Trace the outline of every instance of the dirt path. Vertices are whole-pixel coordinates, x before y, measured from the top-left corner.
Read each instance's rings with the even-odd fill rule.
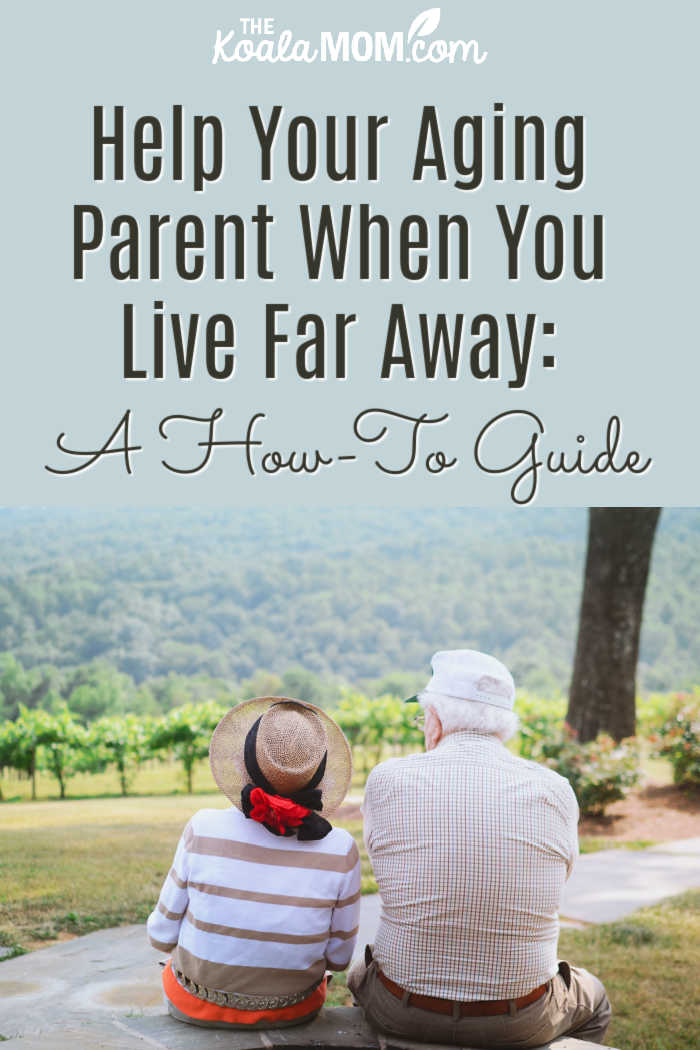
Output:
[[[624,841],[643,840],[658,842],[689,838],[700,836],[700,792],[683,789],[673,785],[666,786],[650,785],[630,794],[627,798],[611,805],[603,818],[586,818],[579,824],[579,835],[607,837]]]

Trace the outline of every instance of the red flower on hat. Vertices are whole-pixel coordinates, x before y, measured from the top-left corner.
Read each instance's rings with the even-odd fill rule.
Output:
[[[251,811],[249,815],[251,819],[268,825],[279,832],[284,832],[287,828],[300,826],[305,818],[311,811],[307,808],[293,802],[289,799],[278,795],[270,795],[257,786],[250,792]]]

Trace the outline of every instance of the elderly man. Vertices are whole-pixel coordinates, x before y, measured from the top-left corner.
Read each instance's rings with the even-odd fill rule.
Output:
[[[475,651],[460,650],[435,654],[432,680],[417,698],[423,709],[426,753],[386,761],[375,768],[368,779],[364,804],[365,838],[382,900],[382,915],[375,943],[349,974],[348,985],[373,1026],[386,1033],[426,1041],[476,1047],[538,1047],[563,1033],[602,1043],[610,1018],[610,1006],[602,983],[587,971],[557,961],[558,909],[562,889],[577,855],[578,805],[568,781],[552,771],[513,755],[502,745],[516,730],[513,677],[497,659]]]

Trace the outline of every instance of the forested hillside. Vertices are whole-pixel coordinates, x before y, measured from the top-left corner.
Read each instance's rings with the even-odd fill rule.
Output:
[[[452,647],[476,647],[495,653],[510,665],[518,683],[546,694],[567,687],[575,638],[586,531],[584,510],[529,510],[523,513],[476,510],[377,510],[297,508],[277,511],[199,510],[0,510],[0,652],[11,653],[25,669],[48,665],[66,670],[98,661],[112,665],[138,682],[171,674],[213,676],[237,683],[263,670],[280,673],[294,667],[361,685],[397,671],[426,673],[433,650]],[[651,568],[639,681],[643,689],[671,690],[700,682],[700,511],[664,510]]]

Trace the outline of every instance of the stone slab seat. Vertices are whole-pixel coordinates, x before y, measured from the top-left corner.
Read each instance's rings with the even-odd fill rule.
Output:
[[[2,1042],[2,1048],[9,1050],[448,1050],[437,1044],[426,1044],[390,1037],[376,1036],[366,1024],[360,1009],[353,1007],[325,1008],[315,1020],[307,1024],[279,1030],[228,1031],[190,1026],[176,1021],[163,1012],[156,1014],[94,1016],[82,1023],[78,1019],[68,1024],[8,1039]],[[565,1036],[543,1046],[540,1050],[614,1050],[584,1041]],[[474,1050],[465,1046],[461,1050]]]
[[[308,1024],[275,1030],[244,1032],[197,1028],[183,1024],[166,1016],[123,1017],[120,1024],[151,1041],[150,1046],[158,1045],[164,1050],[217,1050],[224,1047],[228,1050],[332,1050],[447,1050],[437,1044],[418,1043],[389,1036],[377,1036],[365,1022],[362,1011],[356,1007],[329,1007],[323,1009],[318,1017]],[[599,1045],[565,1036],[547,1044],[541,1050],[602,1050]],[[147,1044],[142,1044],[142,1050],[146,1050]],[[473,1050],[465,1046],[462,1050]]]

